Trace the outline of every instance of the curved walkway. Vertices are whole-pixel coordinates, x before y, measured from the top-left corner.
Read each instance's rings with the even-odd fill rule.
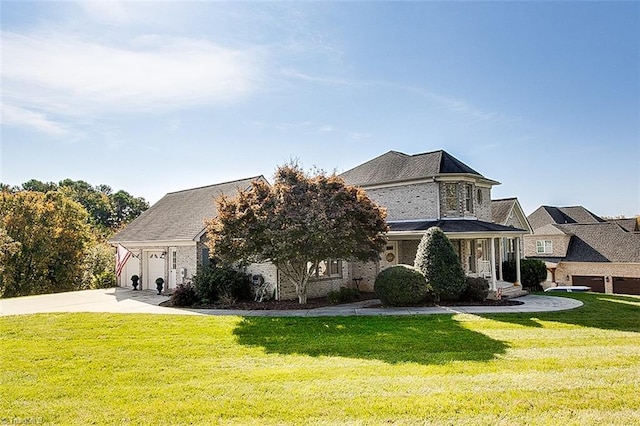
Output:
[[[471,306],[441,307],[377,308],[366,308],[379,302],[375,300],[369,300],[348,304],[305,310],[251,310],[185,309],[163,307],[158,305],[167,300],[168,296],[158,295],[153,291],[134,291],[129,288],[117,288],[90,290],[5,299],[0,299],[0,312],[1,316],[61,312],[144,313],[183,315],[198,315],[279,316],[311,317],[328,316],[372,316],[444,314],[467,313],[471,314],[488,313],[518,313],[541,312],[569,310],[582,306],[582,302],[570,298],[541,295],[529,295],[514,299],[524,303],[520,306]]]

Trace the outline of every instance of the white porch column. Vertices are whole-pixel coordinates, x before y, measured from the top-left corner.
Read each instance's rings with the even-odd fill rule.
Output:
[[[515,241],[516,249],[516,279],[516,283],[513,284],[515,285],[521,285],[521,277],[520,262],[521,258],[520,237],[517,237]]]
[[[491,238],[490,242],[491,260],[491,274],[492,278],[491,287],[492,290],[497,290],[497,283],[496,270],[495,266],[496,262],[495,245],[494,238]]]
[[[499,271],[499,279],[500,281],[504,281],[503,274],[503,267],[502,265],[504,261],[504,238],[499,238],[499,261],[498,265]]]

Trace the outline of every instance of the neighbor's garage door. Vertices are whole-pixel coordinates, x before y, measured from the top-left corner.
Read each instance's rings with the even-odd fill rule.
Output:
[[[620,277],[613,277],[613,292],[619,294],[625,294],[640,295],[640,278]]]
[[[604,293],[605,291],[604,281],[604,277],[600,276],[572,276],[572,285],[577,286],[586,286],[590,287],[592,292],[597,292]]]

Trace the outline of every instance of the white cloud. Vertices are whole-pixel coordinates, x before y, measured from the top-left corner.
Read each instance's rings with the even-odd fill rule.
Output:
[[[130,20],[130,16],[127,11],[122,1],[112,0],[107,1],[103,0],[101,1],[81,1],[77,3],[86,14],[99,21],[118,23],[124,23]]]
[[[62,136],[68,134],[68,129],[63,125],[48,118],[45,114],[28,110],[18,107],[10,105],[2,105],[2,124],[28,127],[47,134],[55,136]]]
[[[124,45],[110,45],[60,33],[23,35],[9,32],[2,32],[3,63],[2,73],[4,101],[24,108],[55,112],[59,114],[78,115],[108,112],[141,112],[178,109],[190,106],[234,101],[244,98],[255,90],[262,77],[261,72],[264,54],[257,50],[233,50],[219,46],[209,41],[189,38],[150,36],[139,37]]]

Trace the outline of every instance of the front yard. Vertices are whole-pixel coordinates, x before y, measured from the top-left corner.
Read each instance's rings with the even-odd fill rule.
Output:
[[[125,314],[51,314],[0,318],[0,350],[1,366],[0,424],[318,424],[537,424],[583,425],[588,424],[640,424],[640,298],[593,294],[571,294],[585,303],[585,307],[565,312],[529,314],[419,316],[409,317],[267,318],[165,316]]]

